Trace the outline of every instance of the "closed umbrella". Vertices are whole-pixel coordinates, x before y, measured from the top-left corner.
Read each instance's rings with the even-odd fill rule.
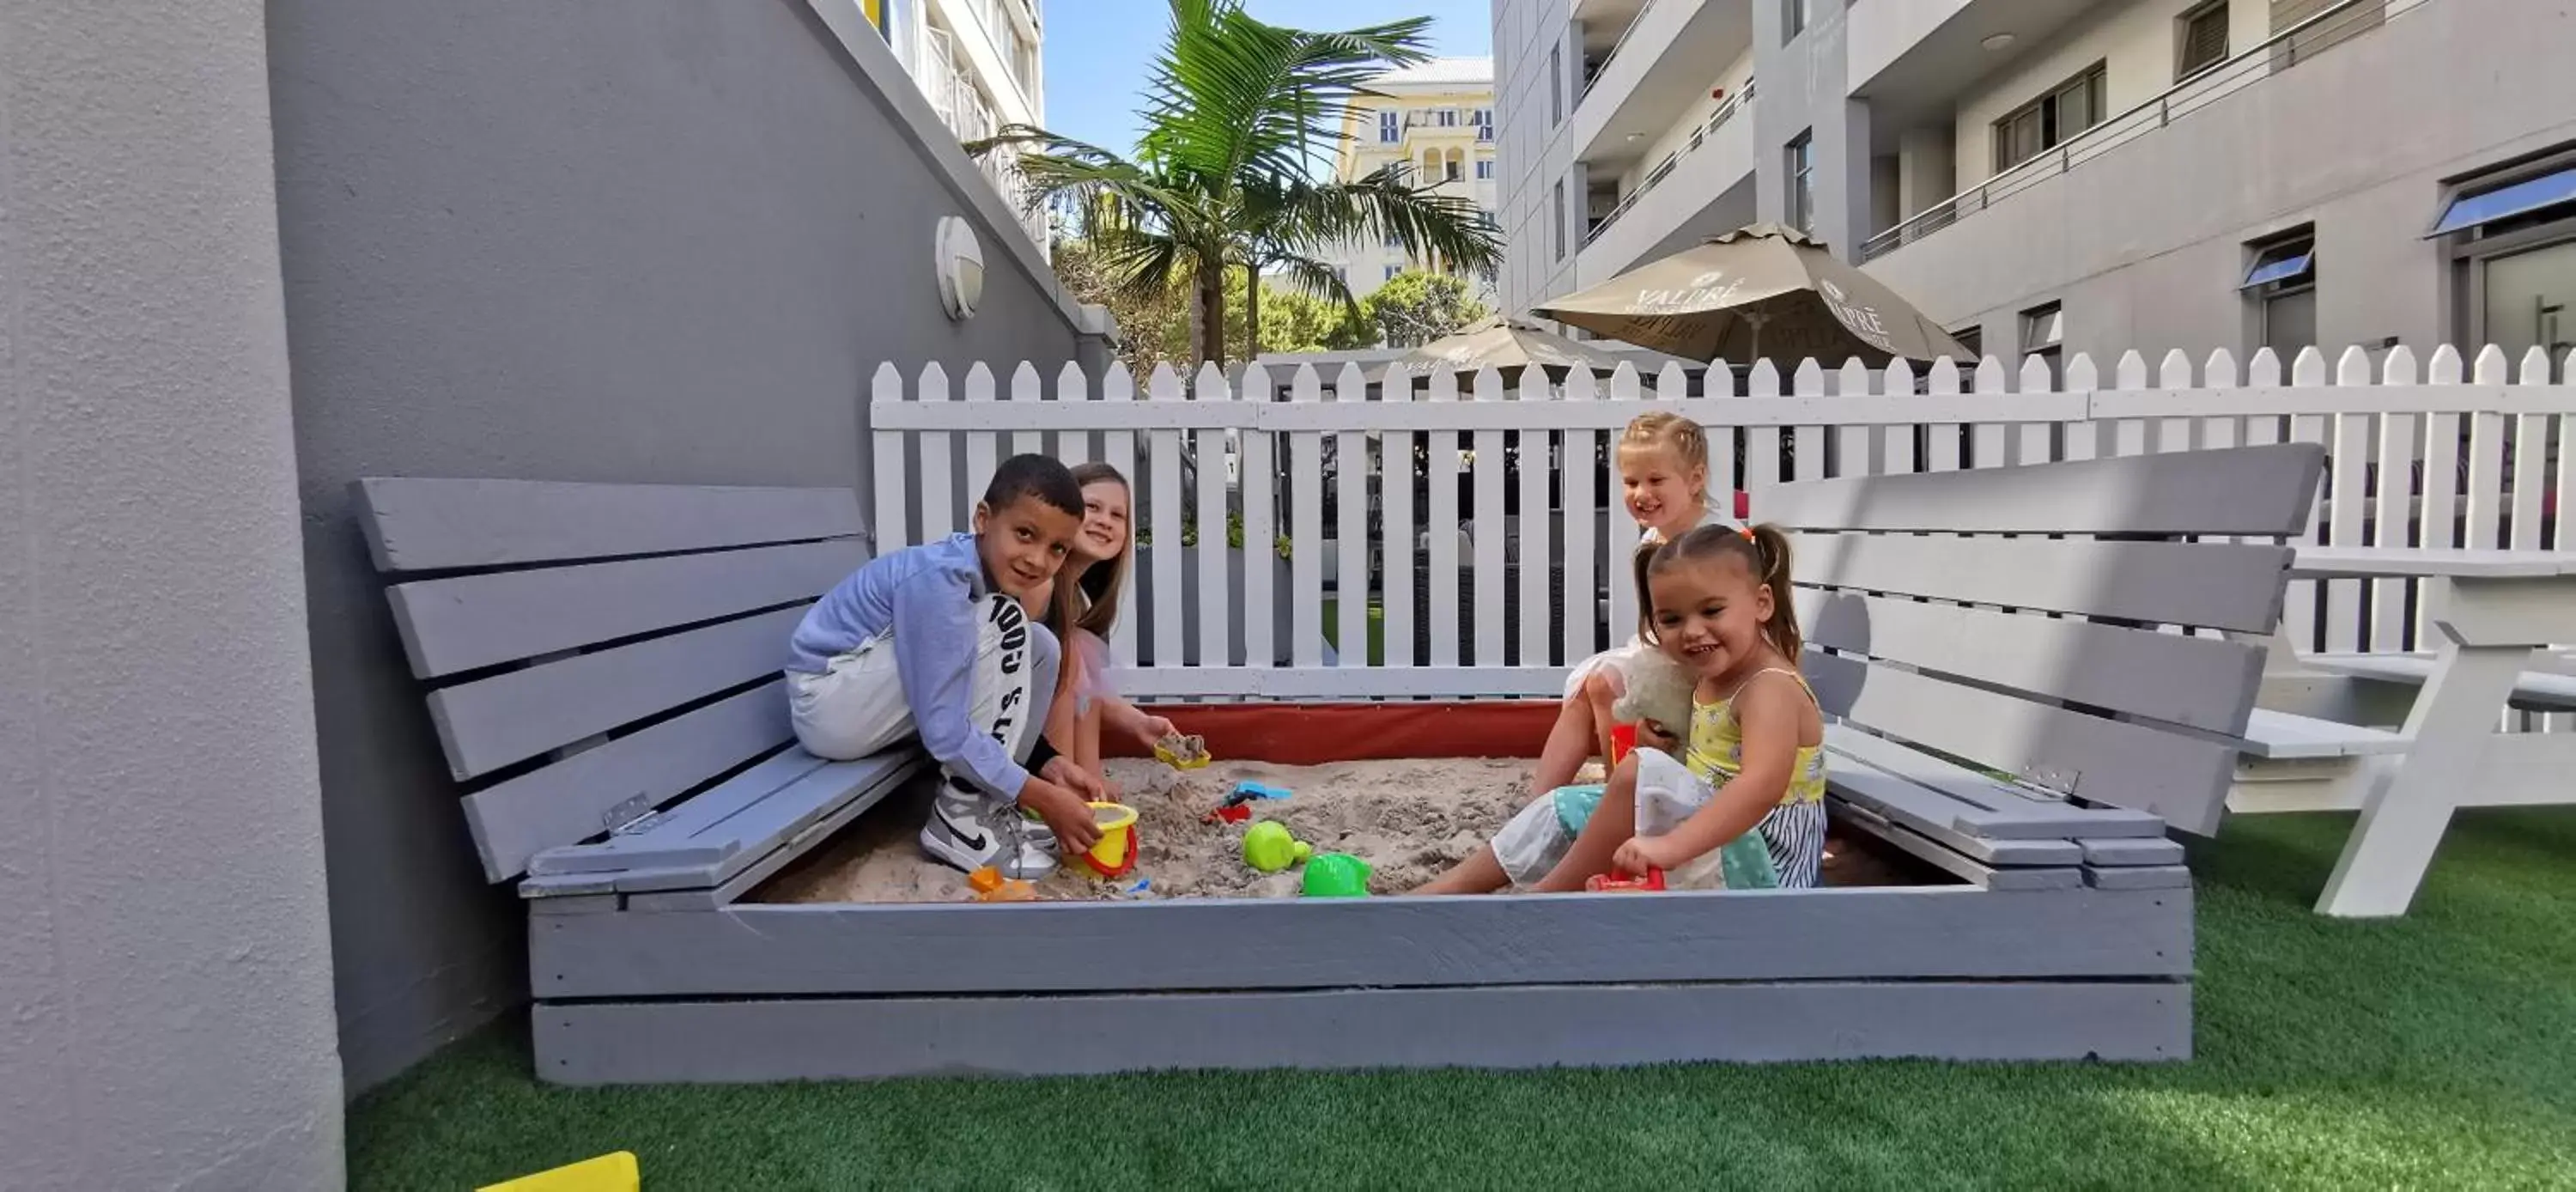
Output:
[[[1855,355],[1874,368],[1898,357],[1919,361],[1968,355],[1945,331],[1868,274],[1837,259],[1805,235],[1780,225],[1763,222],[1717,237],[1536,309],[1534,314],[1627,342],[1695,360],[1747,364],[1767,358],[1786,365],[1810,357],[1831,365]]]

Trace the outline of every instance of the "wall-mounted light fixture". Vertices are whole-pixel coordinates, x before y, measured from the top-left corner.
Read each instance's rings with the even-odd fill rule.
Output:
[[[934,236],[936,271],[942,304],[951,318],[961,321],[973,316],[980,302],[983,286],[984,270],[980,247],[971,225],[962,217],[946,216],[939,219]]]

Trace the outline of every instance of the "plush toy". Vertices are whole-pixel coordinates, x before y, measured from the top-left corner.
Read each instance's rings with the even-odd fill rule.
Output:
[[[1667,732],[1678,736],[1687,734],[1695,680],[1688,671],[1659,652],[1648,650],[1631,653],[1614,661],[1622,691],[1612,704],[1612,716],[1618,723],[1633,724],[1651,720]]]

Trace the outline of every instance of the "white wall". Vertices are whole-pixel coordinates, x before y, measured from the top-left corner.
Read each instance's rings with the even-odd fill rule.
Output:
[[[1666,156],[1684,149],[1693,130],[1701,128],[1724,101],[1710,98],[1711,89],[1723,88],[1729,98],[1736,96],[1754,73],[1754,55],[1749,47],[1733,61],[1711,76],[1692,102],[1652,139],[1642,156],[1623,173],[1619,181],[1620,194],[1624,195],[1635,190],[1649,171]]]
[[[1956,107],[1956,186],[1963,190],[1993,176],[1993,122],[2066,82],[2097,61],[2105,64],[2105,118],[2147,101],[2174,85],[2180,14],[2198,5],[2199,0],[2141,0],[2126,5],[2106,5],[2072,23],[2035,52],[2029,53],[1961,96]],[[2245,52],[2268,37],[2268,0],[2230,0],[2230,54]]]
[[[2314,224],[2318,248],[2317,331],[2324,349],[2397,338],[2423,350],[2461,334],[2449,322],[2443,248],[2421,237],[2439,210],[2445,180],[2576,140],[2576,73],[2565,69],[2563,47],[2576,43],[2576,11],[2533,9],[2520,0],[2433,0],[2056,177],[2047,178],[1869,263],[1871,272],[1945,325],[1978,324],[1990,352],[2014,349],[2017,312],[2046,301],[2064,302],[2068,350],[2110,357],[2125,349],[2247,352],[2253,345],[2244,300],[2237,294],[2250,241],[2299,224]]]
[[[344,1183],[340,1085],[276,206],[262,0],[0,1],[0,429],[0,801],[12,814],[0,848],[0,1183],[12,1189],[330,1189]]]

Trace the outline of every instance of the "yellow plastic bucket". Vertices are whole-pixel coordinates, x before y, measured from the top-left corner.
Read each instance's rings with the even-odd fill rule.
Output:
[[[1100,839],[1085,855],[1086,862],[1094,872],[1104,877],[1114,877],[1124,874],[1135,862],[1134,827],[1139,814],[1131,807],[1118,803],[1093,802],[1088,804],[1095,816],[1095,826],[1101,831]]]

